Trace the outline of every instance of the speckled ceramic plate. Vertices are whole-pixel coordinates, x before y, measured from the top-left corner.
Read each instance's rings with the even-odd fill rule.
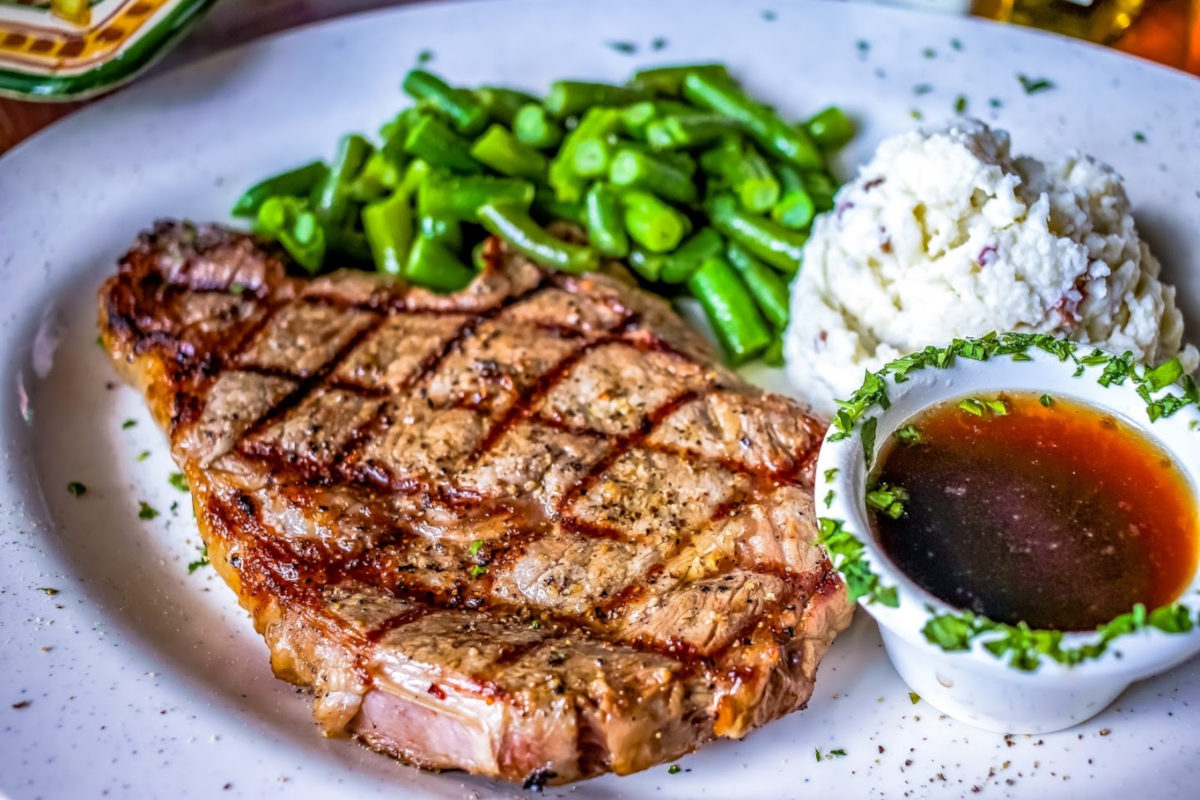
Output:
[[[508,83],[540,90],[560,75],[619,80],[638,64],[720,58],[756,92],[795,116],[837,100],[863,121],[862,135],[845,155],[847,165],[862,160],[882,136],[911,127],[915,109],[930,123],[951,118],[960,95],[968,111],[1010,128],[1018,150],[1045,156],[1076,145],[1109,160],[1126,175],[1143,230],[1179,284],[1191,331],[1200,332],[1200,89],[1197,80],[1096,49],[1014,29],[859,5],[771,2],[769,14],[757,5],[702,1],[518,2],[425,5],[321,25],[220,55],[127,91],[70,118],[0,159],[0,353],[6,370],[0,400],[3,469],[0,514],[0,788],[14,798],[57,797],[520,797],[522,791],[455,774],[425,775],[343,741],[322,739],[310,720],[308,700],[269,674],[265,647],[228,591],[207,567],[188,574],[198,543],[186,496],[170,487],[167,449],[134,391],[120,386],[95,342],[94,291],[137,231],[161,215],[220,220],[241,188],[263,174],[326,153],[343,130],[373,129],[399,105],[398,79],[424,48],[436,54],[432,66],[456,81]],[[1194,797],[1200,752],[1200,662],[1133,687],[1105,714],[1074,730],[1033,738],[1007,738],[956,724],[911,698],[885,658],[871,620],[861,614],[825,659],[810,707],[739,741],[715,743],[680,761],[676,775],[663,766],[626,779],[607,777],[546,794],[584,798],[734,798],[958,796]],[[1054,89],[1026,95],[1016,74],[1053,81]],[[72,480],[87,485],[83,497],[68,492]],[[141,501],[161,513],[140,520]]]
[[[46,0],[0,0],[0,93],[26,99],[53,101],[78,99],[101,92],[130,79],[164,53],[215,0],[85,0],[64,5],[73,9],[69,14]]]

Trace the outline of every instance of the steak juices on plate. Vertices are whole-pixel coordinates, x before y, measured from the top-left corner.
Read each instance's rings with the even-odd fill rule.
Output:
[[[819,660],[851,615],[843,585],[817,542],[811,476],[823,427],[790,400],[755,389],[721,366],[709,349],[661,300],[605,274],[549,274],[491,239],[485,269],[465,290],[449,296],[395,284],[373,273],[340,271],[310,281],[287,276],[283,258],[251,237],[219,228],[164,222],[140,239],[99,293],[103,342],[122,373],[143,391],[189,483],[209,556],[267,639],[275,674],[314,691],[314,714],[328,734],[353,734],[372,747],[424,767],[453,768],[538,785],[634,771],[677,757],[716,737],[736,737],[807,703]]]

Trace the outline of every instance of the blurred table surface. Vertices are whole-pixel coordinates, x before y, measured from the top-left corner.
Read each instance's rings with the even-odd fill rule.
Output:
[[[417,0],[221,0],[174,51],[150,69],[151,73],[161,72],[207,54],[277,31],[325,19],[381,7],[407,4]],[[1200,14],[1189,14],[1193,0],[1155,0],[1149,3],[1134,27],[1115,45],[1118,49],[1200,75]],[[37,131],[90,101],[70,103],[33,103],[0,98],[0,154]]]

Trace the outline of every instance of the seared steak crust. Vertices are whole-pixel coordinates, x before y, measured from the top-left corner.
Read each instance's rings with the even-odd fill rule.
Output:
[[[806,704],[821,655],[851,616],[843,588],[816,540],[810,476],[822,428],[788,399],[760,393],[718,365],[707,347],[663,302],[604,275],[548,275],[491,240],[487,270],[465,291],[445,297],[359,272],[342,272],[308,281],[287,276],[282,256],[248,236],[219,228],[162,223],[141,238],[100,292],[100,321],[106,347],[126,376],[143,390],[188,480],[210,558],[267,639],[276,675],[315,690],[314,713],[329,734],[351,733],[371,746],[427,768],[458,768],[511,780],[558,783],[612,771],[626,774],[678,756],[717,736],[733,737]]]

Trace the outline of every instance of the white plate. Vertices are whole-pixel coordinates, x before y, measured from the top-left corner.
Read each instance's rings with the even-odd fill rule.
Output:
[[[238,191],[259,176],[330,151],[339,133],[356,128],[371,131],[401,103],[397,82],[423,48],[437,53],[431,66],[455,81],[506,83],[541,90],[556,76],[621,79],[638,64],[723,58],[755,93],[797,116],[836,100],[865,122],[847,163],[862,160],[881,136],[910,127],[913,107],[932,122],[952,117],[955,97],[965,95],[971,111],[1011,129],[1018,150],[1045,156],[1074,145],[1107,159],[1126,175],[1142,227],[1178,283],[1193,333],[1200,326],[1200,81],[1099,50],[1015,29],[857,5],[771,2],[773,21],[757,5],[692,1],[521,2],[438,4],[351,18],[255,43],[133,88],[72,117],[0,159],[0,354],[5,372],[0,401],[3,471],[0,510],[0,788],[14,797],[411,797],[523,797],[519,790],[455,774],[427,775],[316,732],[304,697],[270,675],[264,646],[212,570],[187,571],[197,540],[186,497],[169,487],[167,449],[132,389],[105,387],[115,377],[94,341],[94,292],[137,231],[161,215],[221,220]],[[738,742],[716,743],[681,761],[678,775],[661,766],[629,779],[607,777],[547,795],[583,797],[745,798],[968,795],[1061,797],[1135,795],[1192,797],[1200,747],[1200,662],[1132,688],[1103,716],[1064,734],[1008,739],[962,726],[911,700],[884,657],[873,625],[862,614],[824,662],[811,706]],[[1057,89],[1029,96],[1022,92],[1015,73],[1053,79]],[[164,512],[150,522],[137,519],[140,499]],[[639,54],[624,55],[605,43],[635,41]],[[837,748],[847,756],[817,761],[813,753]],[[87,484],[84,498],[67,494],[68,481]],[[661,35],[668,46],[654,53],[650,42]]]

